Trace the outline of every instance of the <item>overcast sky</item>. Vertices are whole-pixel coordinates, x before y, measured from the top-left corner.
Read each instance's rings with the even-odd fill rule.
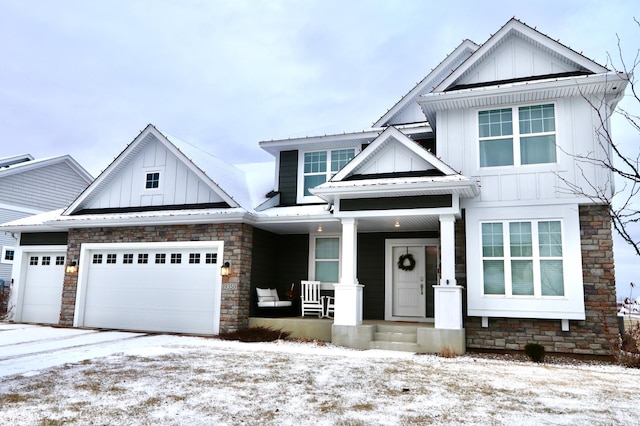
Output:
[[[271,157],[257,146],[261,140],[366,130],[465,38],[482,44],[513,16],[601,64],[608,65],[607,51],[617,58],[617,33],[629,58],[637,50],[640,32],[632,17],[640,18],[638,0],[598,1],[400,1],[297,0],[285,1],[174,1],[170,0],[50,1],[0,0],[0,131],[3,156],[28,153],[40,158],[68,153],[96,177],[149,122],[168,133],[198,145],[222,159],[234,163],[268,161]],[[639,260],[616,243],[616,263],[619,288],[627,295],[630,281],[640,282],[632,266]],[[613,132],[638,151],[637,135],[621,126]]]

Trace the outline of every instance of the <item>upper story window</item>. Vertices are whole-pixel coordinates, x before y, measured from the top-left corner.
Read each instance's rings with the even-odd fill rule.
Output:
[[[556,163],[556,144],[555,109],[553,104],[539,105],[507,108],[482,111],[478,112],[478,125],[480,160],[480,167],[512,166],[549,163]]]
[[[12,264],[14,260],[15,255],[15,251],[14,247],[2,247],[2,251],[0,261],[2,263],[7,263]]]
[[[312,196],[309,189],[317,186],[327,181],[341,169],[350,161],[355,157],[355,149],[349,148],[347,149],[331,150],[321,151],[305,152],[303,158],[303,175],[302,179],[303,197]]]
[[[550,221],[522,221],[482,223],[482,251],[484,295],[519,296],[564,296],[562,229],[560,220]]]
[[[146,174],[146,179],[145,188],[148,189],[155,189],[159,188],[160,180],[160,173],[158,172],[151,172]]]

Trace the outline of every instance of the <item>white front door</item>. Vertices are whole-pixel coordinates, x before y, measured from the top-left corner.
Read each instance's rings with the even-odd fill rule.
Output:
[[[409,239],[403,240],[386,240],[386,287],[385,320],[400,320],[425,321],[433,317],[433,285],[437,283],[438,253],[438,239]]]
[[[398,317],[413,317],[424,318],[426,314],[425,279],[425,270],[424,251],[422,246],[393,247],[393,257],[395,265],[392,266],[393,270],[393,316]],[[403,259],[402,263],[399,259]]]

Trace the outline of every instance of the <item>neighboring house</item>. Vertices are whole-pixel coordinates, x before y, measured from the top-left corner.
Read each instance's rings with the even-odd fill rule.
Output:
[[[76,198],[91,182],[93,178],[71,157],[67,155],[49,158],[37,159],[28,154],[0,158],[0,223],[8,222],[66,206]],[[0,233],[0,245],[1,249],[0,266],[0,278],[4,283],[5,287],[9,287],[17,242],[12,233]]]
[[[215,334],[244,327],[256,313],[255,287],[277,287],[282,296],[294,284],[306,279],[335,284],[335,314],[331,339],[337,344],[365,348],[377,329],[362,320],[434,323],[418,332],[419,349],[427,352],[448,345],[460,352],[468,348],[522,349],[527,342],[540,342],[550,351],[589,354],[609,354],[604,325],[617,326],[611,230],[608,208],[567,190],[562,179],[580,185],[587,181],[602,185],[612,181],[610,174],[593,164],[576,165],[573,155],[589,152],[604,155],[594,133],[600,124],[590,104],[612,109],[625,92],[625,78],[516,20],[510,20],[482,46],[466,40],[366,132],[260,142],[261,147],[274,156],[276,164],[231,166],[149,125],[67,209],[13,222],[3,227],[22,236],[15,255],[19,267],[16,320],[23,321],[32,265],[53,248],[69,258],[58,307],[61,325]],[[221,265],[229,262],[231,273],[221,277]]]

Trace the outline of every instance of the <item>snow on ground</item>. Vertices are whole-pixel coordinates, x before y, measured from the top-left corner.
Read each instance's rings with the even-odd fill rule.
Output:
[[[0,424],[23,425],[39,424],[234,425],[318,425],[509,424],[528,425],[637,424],[640,398],[635,390],[640,377],[640,371],[612,365],[538,364],[463,356],[452,358],[387,351],[358,351],[321,344],[288,342],[250,343],[231,342],[208,338],[29,326],[0,323]]]

